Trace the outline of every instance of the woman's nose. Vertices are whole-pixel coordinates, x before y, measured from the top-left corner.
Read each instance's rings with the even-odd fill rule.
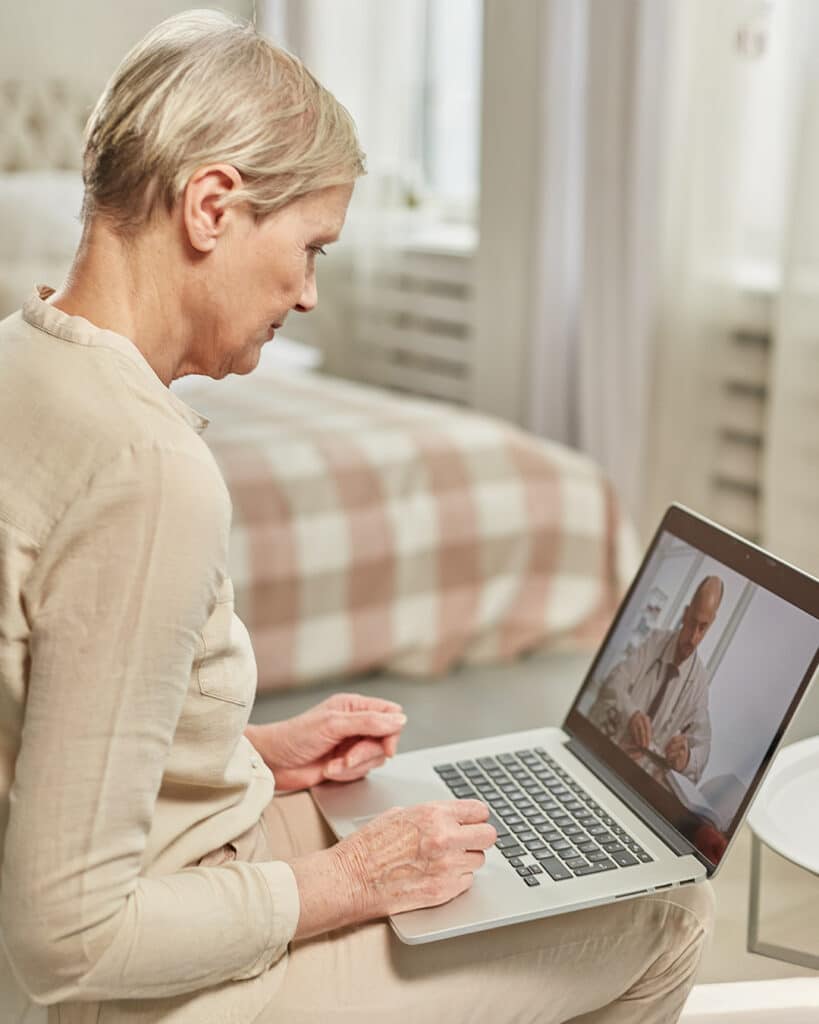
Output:
[[[315,273],[306,276],[303,290],[296,306],[296,310],[300,312],[308,312],[316,306],[317,302],[317,287]]]

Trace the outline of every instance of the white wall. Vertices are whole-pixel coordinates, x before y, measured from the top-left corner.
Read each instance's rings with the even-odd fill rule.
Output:
[[[165,18],[192,7],[212,7],[249,17],[252,10],[252,0],[222,0],[218,3],[209,3],[205,0],[141,0],[134,2],[103,0],[1,0],[0,5],[0,79],[66,78],[91,87],[101,87],[128,49],[152,27]]]
[[[819,625],[815,618],[788,604],[766,590],[757,588],[728,650],[712,680],[710,691],[710,711],[713,731],[712,752],[702,782],[731,771],[746,783],[750,782],[786,708],[790,703],[815,653],[819,639]]]

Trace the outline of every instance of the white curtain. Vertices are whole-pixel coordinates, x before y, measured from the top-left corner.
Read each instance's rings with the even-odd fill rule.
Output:
[[[752,0],[695,1],[675,8],[672,93],[668,116],[671,127],[670,160],[665,192],[663,262],[651,442],[649,520],[671,500],[681,500],[720,519],[716,482],[721,471],[715,453],[724,394],[719,387],[727,336],[750,319],[764,332],[772,324],[771,369],[768,376],[758,535],[764,544],[804,565],[818,564],[808,508],[817,509],[817,448],[804,440],[819,433],[816,390],[813,395],[813,423],[809,420],[804,381],[811,380],[809,319],[818,311],[814,298],[794,284],[817,256],[815,205],[817,164],[807,170],[819,141],[818,125],[805,115],[812,53],[818,41],[814,0],[781,0],[761,5]]]
[[[815,48],[819,40],[819,10],[806,0],[800,12],[799,29],[803,46],[798,95],[794,104],[797,129],[793,180],[787,207],[784,251],[772,367],[764,484],[763,529],[764,540],[778,553],[809,572],[819,575],[819,354],[819,76],[815,63]],[[814,61],[808,58],[813,43]]]
[[[636,516],[643,510],[649,390],[659,277],[660,203],[666,130],[666,63],[669,46],[669,4],[663,0],[607,0],[606,4],[580,0],[548,0],[537,10],[541,103],[536,113],[539,170],[532,226],[534,280],[524,299],[531,307],[530,320],[526,425],[536,432],[577,446],[595,457],[613,481],[626,507]]]

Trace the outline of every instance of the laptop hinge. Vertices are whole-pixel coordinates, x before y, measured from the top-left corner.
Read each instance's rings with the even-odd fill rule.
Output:
[[[580,760],[644,822],[664,843],[678,855],[693,855],[701,862],[710,867],[696,847],[687,840],[661,817],[655,809],[630,787],[606,764],[575,738],[570,738],[565,746]]]

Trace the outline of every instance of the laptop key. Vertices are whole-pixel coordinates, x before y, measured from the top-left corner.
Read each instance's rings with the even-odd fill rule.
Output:
[[[511,859],[515,857],[519,857],[525,855],[526,851],[520,845],[516,844],[512,846],[500,848],[500,851],[506,859]]]
[[[610,861],[599,861],[588,865],[574,869],[575,876],[583,876],[600,872],[614,869],[615,865]]]
[[[506,835],[498,838],[495,845],[500,849],[504,850],[518,845],[516,837],[510,835]]]
[[[537,887],[540,883],[539,879],[531,875],[527,875],[523,880],[529,887]]]
[[[506,825],[492,814],[491,813],[488,819],[488,824],[492,825],[496,830],[498,839],[509,835],[509,830]]]
[[[574,857],[565,861],[566,866],[576,872],[581,867],[587,866],[587,861],[582,857]]]
[[[523,861],[522,857],[514,857],[509,859],[508,863],[514,868],[518,868],[523,865]]]
[[[639,861],[643,863],[648,863],[653,861],[653,858],[645,851],[641,850],[635,854]]]
[[[592,863],[604,860],[609,859],[606,853],[600,849],[596,851],[592,851],[587,854],[588,861]],[[637,862],[629,857],[631,863],[635,863]],[[616,856],[613,858],[619,863],[621,862],[617,860]],[[630,856],[627,853],[626,856]]]
[[[470,786],[462,785],[456,785],[451,787],[452,794],[460,799],[474,799],[479,798],[477,794]]]
[[[597,844],[591,841],[586,841],[577,843],[577,847],[580,852],[587,854],[599,850]]]
[[[615,841],[611,841],[603,844],[603,849],[612,854],[621,852],[625,852],[624,848],[619,842]]]
[[[559,860],[555,858],[540,859],[539,857],[538,862],[543,869],[552,879],[557,881],[572,878],[572,872]]]
[[[621,867],[633,866],[639,862],[636,858],[626,851],[616,852],[611,854],[611,858]],[[591,860],[591,855],[589,859]]]
[[[537,839],[528,841],[524,844],[529,851],[533,854],[539,851],[547,848],[546,844],[538,837]]]
[[[524,865],[516,868],[517,874],[523,877],[527,876],[531,873],[531,869],[529,865]]]

